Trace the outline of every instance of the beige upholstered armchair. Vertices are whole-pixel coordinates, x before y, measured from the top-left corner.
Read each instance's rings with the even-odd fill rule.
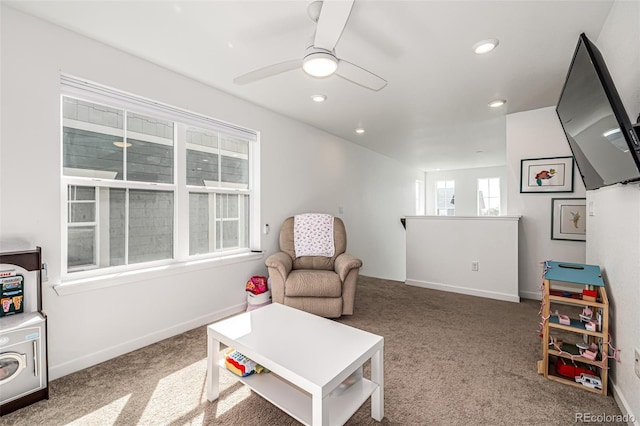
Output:
[[[357,278],[363,261],[345,252],[347,241],[345,228],[341,218],[333,217],[333,241],[335,245],[335,252],[332,257],[318,256],[296,256],[294,240],[294,217],[290,217],[285,220],[280,232],[279,244],[281,251],[268,257],[265,262],[269,273],[272,297],[273,302],[280,303],[324,317],[333,318],[353,314]]]

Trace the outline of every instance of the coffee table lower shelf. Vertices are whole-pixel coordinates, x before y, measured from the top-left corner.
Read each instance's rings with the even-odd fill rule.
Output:
[[[248,386],[255,392],[300,422],[307,425],[312,425],[312,398],[310,394],[298,388],[272,372],[268,373],[255,374],[245,377],[237,376],[226,369],[222,359],[219,364],[221,370]],[[330,424],[344,425],[351,417],[373,393],[379,386],[366,378],[362,378],[337,395],[330,395],[328,399]]]

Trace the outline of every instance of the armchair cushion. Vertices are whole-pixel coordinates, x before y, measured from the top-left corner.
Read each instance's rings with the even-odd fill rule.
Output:
[[[285,292],[285,297],[342,297],[342,282],[337,274],[333,271],[319,270],[292,270],[286,281]]]

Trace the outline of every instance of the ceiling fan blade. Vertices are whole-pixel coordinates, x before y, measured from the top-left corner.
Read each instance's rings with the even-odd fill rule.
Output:
[[[302,67],[302,59],[295,59],[267,66],[250,72],[235,78],[233,81],[236,84],[242,85],[253,82],[285,72]]]
[[[352,0],[325,0],[322,5],[317,25],[314,43],[314,47],[325,49],[329,51],[333,51],[344,29],[350,14],[354,1]]]
[[[340,59],[336,73],[336,75],[368,89],[375,91],[379,91],[387,85],[387,81],[380,77],[356,65],[344,60]]]

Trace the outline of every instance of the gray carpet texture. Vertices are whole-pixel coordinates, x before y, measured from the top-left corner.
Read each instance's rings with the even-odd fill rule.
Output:
[[[594,416],[610,420],[622,415],[612,396],[599,395],[548,380],[537,374],[536,362],[541,356],[540,339],[537,335],[540,301],[524,300],[520,304],[407,286],[400,282],[360,276],[358,285],[354,315],[343,317],[336,321],[384,336],[385,417],[380,423],[372,419],[368,400],[346,425],[574,425],[577,417]],[[227,374],[221,375],[221,394],[218,401],[211,403],[206,400],[206,326],[195,329],[50,382],[50,398],[0,418],[1,425],[279,425],[299,425],[299,423]],[[363,373],[369,378],[369,361]],[[296,346],[296,336],[291,336],[291,346]],[[313,368],[314,360],[309,360],[309,368]]]

